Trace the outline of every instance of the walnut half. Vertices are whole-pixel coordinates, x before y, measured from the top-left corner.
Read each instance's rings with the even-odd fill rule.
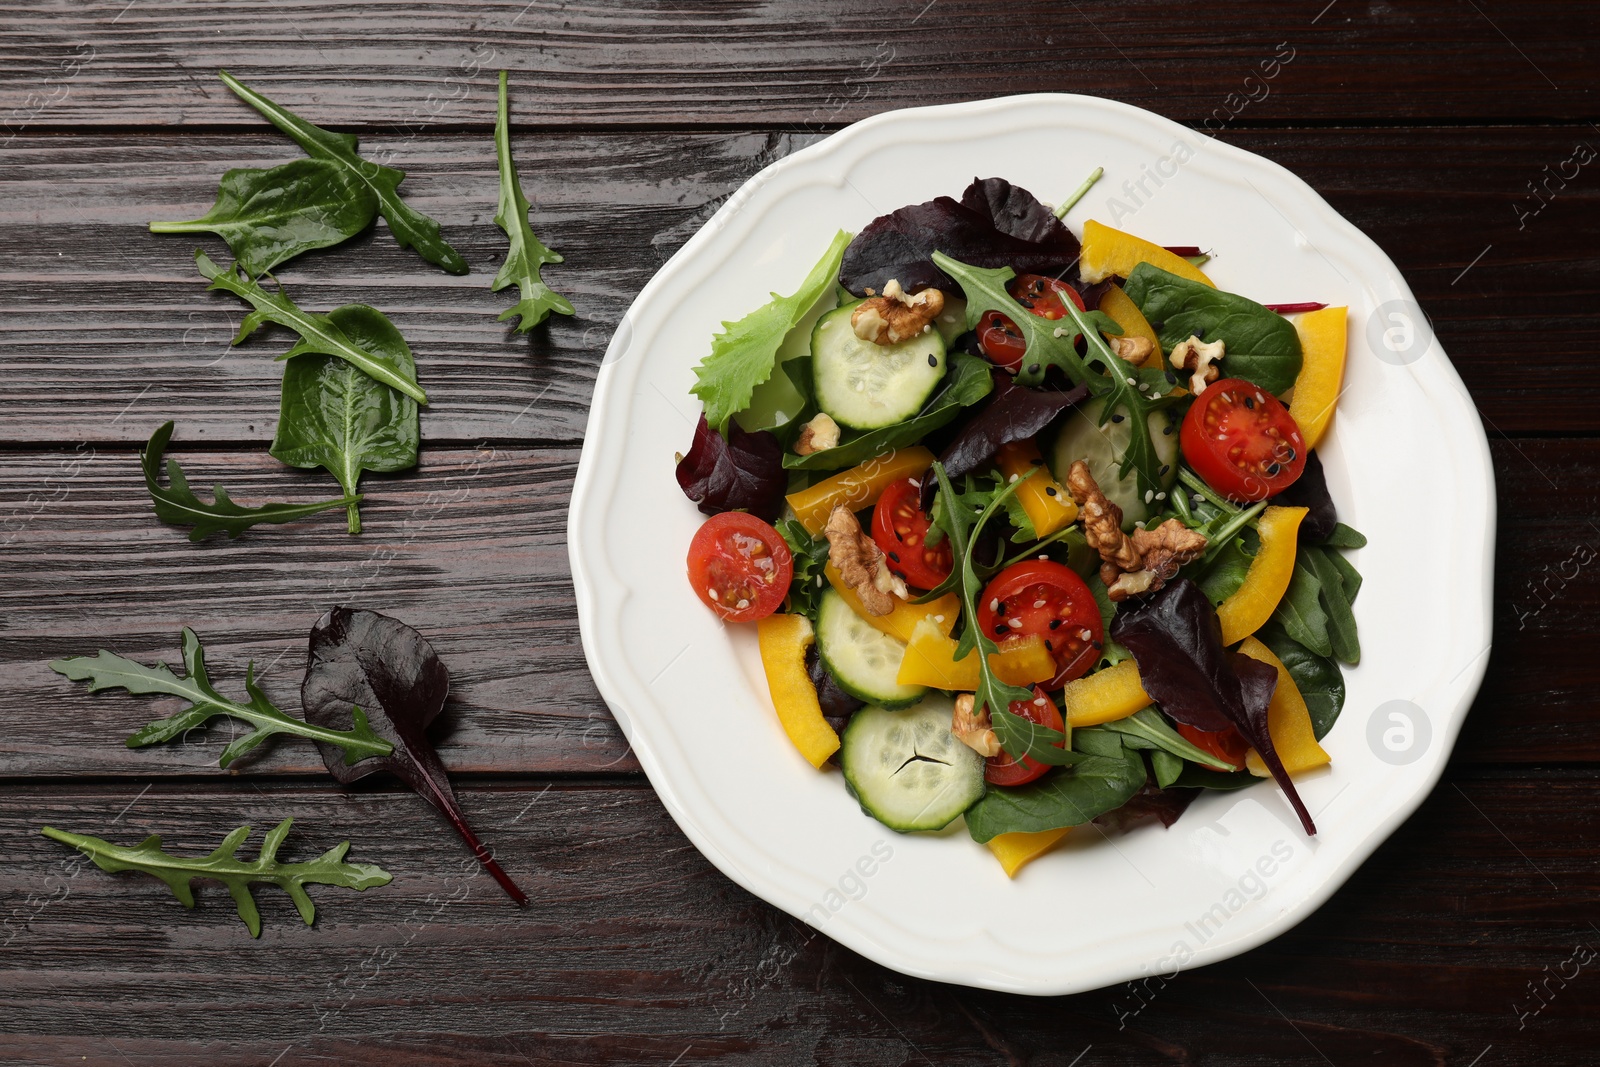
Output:
[[[834,507],[824,531],[830,546],[829,559],[838,569],[845,584],[855,591],[867,612],[875,617],[890,614],[896,606],[896,599],[909,599],[909,591],[903,580],[889,571],[884,553],[864,531],[855,515],[847,506],[841,504]]]
[[[852,329],[859,338],[884,346],[896,344],[932,328],[933,321],[944,308],[944,296],[940,290],[931,287],[910,295],[906,294],[897,280],[892,279],[885,285],[883,295],[870,297],[858,306],[851,316]]]
[[[794,446],[795,453],[802,456],[808,455],[838,446],[841,438],[841,430],[836,421],[824,412],[819,412],[816,416],[803,425]]]
[[[1214,364],[1225,356],[1225,341],[1203,342],[1196,334],[1191,336],[1175,345],[1169,357],[1172,367],[1190,372],[1190,391],[1197,396],[1203,392],[1207,384],[1218,379],[1220,372]]]
[[[1002,748],[994,731],[987,707],[981,716],[974,716],[973,711],[975,703],[974,693],[960,693],[955,698],[951,732],[956,738],[982,756],[991,757],[999,754]]]
[[[1107,500],[1083,461],[1076,461],[1068,473],[1068,487],[1079,502],[1087,543],[1098,551],[1102,560],[1100,575],[1108,590],[1108,597],[1115,602],[1134,596],[1157,591],[1176,575],[1181,565],[1199,557],[1207,546],[1206,538],[1173,518],[1152,529],[1136,529],[1131,536],[1121,531],[1122,512],[1116,505]]]

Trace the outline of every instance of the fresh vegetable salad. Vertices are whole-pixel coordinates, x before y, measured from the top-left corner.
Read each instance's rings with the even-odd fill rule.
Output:
[[[961,816],[972,838],[989,846],[1010,874],[1086,822],[1117,829],[1154,818],[1169,826],[1202,789],[1237,789],[1271,777],[1310,835],[1316,830],[1293,779],[1330,762],[1319,742],[1337,718],[1345,694],[1340,665],[1360,659],[1352,603],[1362,579],[1343,553],[1365,539],[1337,519],[1316,452],[1339,398],[1346,347],[1346,309],[1318,304],[1264,305],[1214,286],[1199,248],[1168,247],[1089,221],[1080,239],[1051,207],[1001,178],[975,180],[962,194],[904,207],[834,240],[797,290],[724,325],[695,374],[704,412],[676,474],[685,493],[709,516],[688,546],[688,579],[702,602],[730,624],[754,624],[777,722],[816,768],[835,766],[866,814],[899,832],[940,830]]]

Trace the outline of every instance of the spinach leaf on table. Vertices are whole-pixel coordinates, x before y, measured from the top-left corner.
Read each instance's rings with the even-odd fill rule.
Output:
[[[146,485],[159,521],[171,525],[192,527],[188,538],[195,543],[220,530],[235,538],[252,526],[261,523],[283,524],[342,506],[355,507],[361,498],[353,494],[342,498],[306,504],[269,503],[255,507],[247,507],[234,503],[223,486],[213,486],[214,503],[207,503],[201,500],[188,485],[185,473],[176,459],[165,459],[169,486],[163,489],[159,483],[163,457],[175,425],[169,420],[156,430],[141,453],[141,464]]]
[[[499,72],[498,103],[495,142],[500,185],[497,212],[493,219],[508,237],[510,247],[505,261],[489,288],[495,292],[515,283],[519,288],[521,300],[501,314],[496,321],[519,317],[516,331],[525,333],[544,320],[553,312],[571,316],[575,310],[567,299],[553,290],[542,279],[541,270],[544,265],[562,263],[563,257],[543,244],[534,234],[528,222],[529,204],[522,190],[517,170],[511,155],[508,126],[507,71]]]
[[[352,498],[363,471],[394,472],[416,466],[419,442],[418,406],[411,398],[368,376],[345,360],[323,355],[307,355],[290,361],[284,371],[279,420],[270,453],[285,464],[301,468],[325,467]],[[390,363],[405,377],[415,377],[414,359],[403,337],[388,319],[375,309],[362,305],[349,305],[328,313],[328,320],[356,345]],[[358,534],[362,527],[357,503],[352,499],[347,510],[349,534]]]
[[[149,223],[150,232],[164,234],[211,232],[223,238],[245,273],[256,278],[304,251],[336,245],[363,231],[376,216],[377,200],[368,186],[354,181],[345,169],[327,161],[307,158],[269,169],[240,168],[227,171],[222,177],[214,206],[203,218],[186,221],[160,221]]]
[[[152,834],[135,847],[118,846],[99,838],[43,826],[42,835],[80,850],[103,870],[110,872],[137,871],[152,875],[167,884],[186,909],[196,906],[192,884],[195,878],[215,879],[226,885],[239,913],[252,937],[260,937],[261,918],[249,887],[252,882],[276,885],[289,894],[306,926],[314,923],[315,907],[304,887],[308,884],[332,885],[361,891],[390,883],[391,875],[376,865],[343,862],[350,842],[342,842],[310,862],[286,862],[276,859],[278,851],[289,832],[293,819],[286,818],[266,835],[257,859],[246,862],[235,854],[250,834],[251,826],[241,826],[230,832],[217,849],[203,857],[182,857],[163,852],[161,837]]]
[[[389,357],[363,349],[326,315],[304,312],[280,290],[275,294],[269,293],[253,280],[240,276],[232,266],[225,270],[216,266],[202,251],[197,250],[195,256],[198,269],[211,283],[207,289],[232,292],[251,305],[253,310],[245,316],[233,344],[237,344],[267,322],[284,326],[300,334],[300,340],[278,360],[288,360],[308,354],[328,355],[346,360],[374,379],[398,390],[419,403],[427,404],[427,395],[416,382],[414,369],[403,370]]]
[[[1294,324],[1254,301],[1173,275],[1149,263],[1141,263],[1130,274],[1124,289],[1158,333],[1164,352],[1194,334],[1209,342],[1223,340],[1227,349],[1220,366],[1223,376],[1247,379],[1274,394],[1284,394],[1294,383],[1302,364],[1302,350]]]
[[[354,183],[367,189],[401,248],[412,247],[426,260],[453,274],[465,274],[469,269],[465,259],[442,238],[438,222],[408,205],[401,197],[397,188],[406,176],[404,171],[374,163],[357,154],[358,140],[354,135],[337,133],[319,127],[303,119],[246,86],[224,70],[219,72],[219,78],[237,95],[298,144],[311,158],[324,161],[342,168]]]

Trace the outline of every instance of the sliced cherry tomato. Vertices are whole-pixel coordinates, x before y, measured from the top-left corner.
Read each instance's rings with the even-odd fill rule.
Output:
[[[1207,385],[1188,411],[1181,428],[1180,443],[1184,459],[1215,491],[1232,500],[1251,503],[1280,493],[1301,476],[1308,451],[1299,428],[1282,403],[1269,392],[1243,379],[1229,378]]]
[[[985,760],[985,780],[990,784],[1002,786],[1017,786],[1036,780],[1050,768],[1028,756],[1019,763],[1003,751],[998,755]],[[1042,688],[1035,687],[1033,700],[1010,702],[1009,711],[1038,725],[1060,731],[1066,728],[1059,709]]]
[[[954,562],[948,539],[941,540],[936,547],[925,544],[931,524],[920,508],[918,487],[908,478],[890,484],[884,491],[875,507],[872,522],[872,538],[886,556],[889,569],[904,578],[907,583],[924,590],[934,588],[950,574]]]
[[[1052,690],[1088,672],[1098,659],[1103,643],[1102,620],[1096,601],[1083,579],[1065,565],[1047,560],[1028,560],[1004,569],[984,589],[977,619],[982,631],[997,641],[1008,636],[1041,635],[1057,664],[1057,673],[1043,688]]]
[[[1036,274],[1024,274],[1013,279],[1007,287],[1011,296],[1034,314],[1049,320],[1061,319],[1066,313],[1057,294],[1065,294],[1079,310],[1085,310],[1084,302],[1072,286],[1059,280]],[[997,311],[989,311],[980,319],[976,332],[981,350],[990,361],[1014,374],[1021,368],[1026,346],[1020,330],[1010,318]]]
[[[1242,768],[1249,745],[1235,729],[1231,728],[1221,731],[1213,732],[1203,731],[1184,723],[1175,723],[1177,730],[1183,738],[1202,750],[1220,759]]]
[[[701,600],[726,621],[753,622],[772,614],[785,599],[793,576],[792,552],[776,529],[759,518],[744,512],[723,512],[704,522],[690,544],[687,562],[690,583]]]

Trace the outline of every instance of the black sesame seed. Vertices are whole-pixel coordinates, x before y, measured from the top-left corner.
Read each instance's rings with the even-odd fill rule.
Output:
[[[1100,642],[1092,642],[1091,645],[1095,650],[1103,650],[1103,644]]]
[[[1004,636],[1009,633],[1010,627],[1004,624],[997,624],[994,628],[997,636]]]
[[[1032,466],[1038,467],[1043,465],[1043,461],[1042,458],[1034,458],[1029,461]]]
[[[1244,399],[1244,403],[1248,411],[1249,410],[1253,410],[1255,406],[1254,400],[1252,397],[1246,396]]]
[[[1266,472],[1269,477],[1276,476],[1280,471],[1280,465],[1276,462],[1272,462],[1266,468]]]
[[[1164,377],[1169,384],[1174,384],[1178,381],[1176,375],[1173,371],[1169,370],[1165,372]]]
[[[1286,462],[1292,462],[1296,459],[1297,453],[1293,448],[1289,448],[1287,453]]]
[[[1173,426],[1169,424],[1163,427],[1163,435],[1171,435],[1173,431]]]
[[[928,357],[929,366],[933,367],[937,367],[938,363],[937,356],[931,353]]]
[[[888,557],[896,563],[900,563],[901,559],[898,553],[894,552],[890,552]]]
[[[1036,374],[1040,372],[1041,368],[1040,364],[1034,363],[1029,368],[1029,372]]]
[[[1058,629],[1062,623],[1061,619],[1057,618],[1051,620],[1048,627],[1052,630]]]
[[[1047,651],[1053,651],[1053,643],[1047,639],[1044,643]]]
[[[1055,486],[1047,486],[1045,490],[1048,496],[1054,497],[1058,495]]]
[[[999,617],[1004,617],[1006,613],[1006,604],[1002,601],[997,601],[995,609],[996,615]]]
[[[1119,423],[1123,421],[1125,417],[1121,414],[1113,414],[1111,420],[1114,423]]]
[[[1170,465],[1165,464],[1160,467],[1157,475],[1163,477],[1170,471]],[[1168,427],[1168,432],[1170,432],[1170,427]]]

